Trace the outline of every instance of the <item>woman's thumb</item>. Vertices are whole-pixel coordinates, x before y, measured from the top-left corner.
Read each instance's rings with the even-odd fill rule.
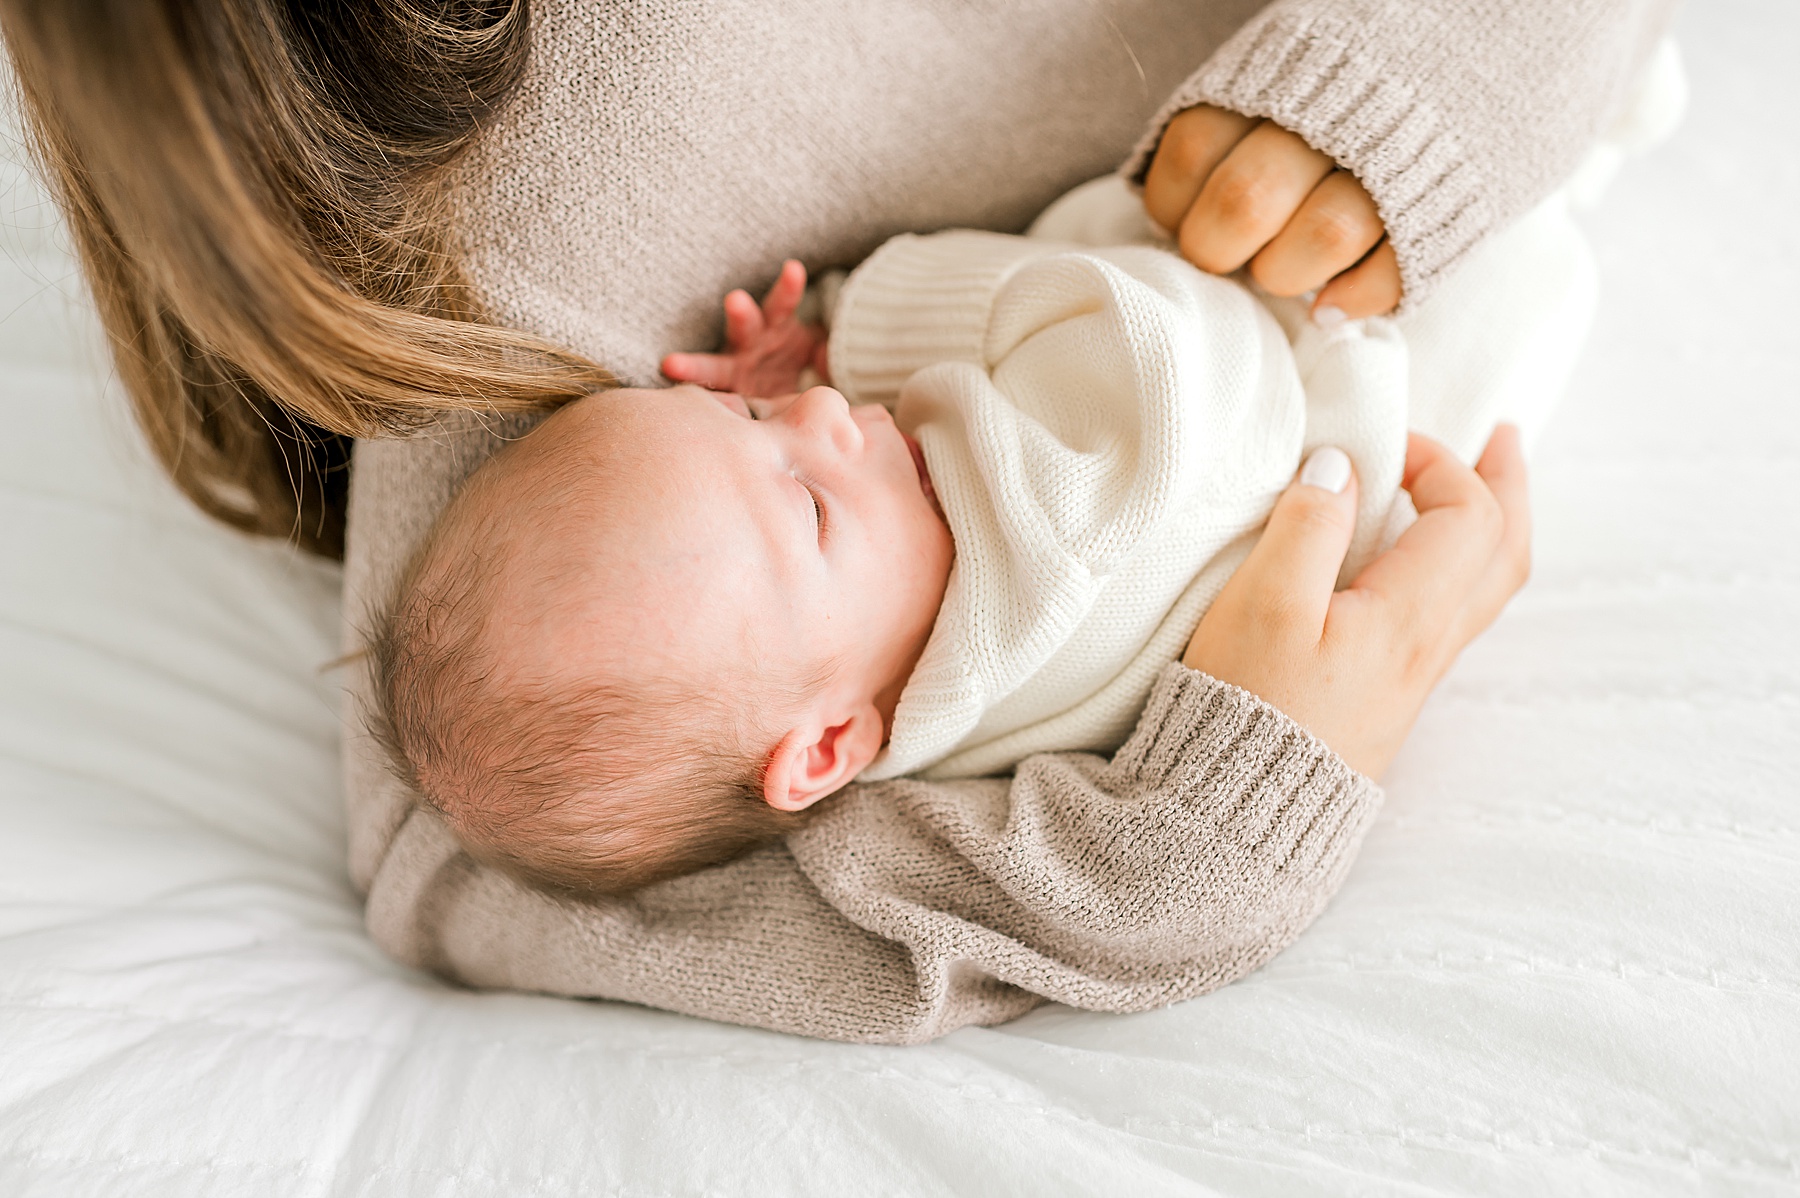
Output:
[[[1341,567],[1355,528],[1357,485],[1351,461],[1342,450],[1328,446],[1315,449],[1273,510],[1261,538],[1231,582],[1254,589],[1258,604],[1272,607],[1310,627],[1322,628]]]

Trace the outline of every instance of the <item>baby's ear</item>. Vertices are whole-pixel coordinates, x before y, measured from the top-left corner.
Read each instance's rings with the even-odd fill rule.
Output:
[[[771,755],[762,781],[765,800],[776,809],[796,813],[838,790],[855,778],[876,757],[886,733],[881,715],[872,704],[866,704],[841,722],[826,727],[815,721],[805,722],[784,736]]]

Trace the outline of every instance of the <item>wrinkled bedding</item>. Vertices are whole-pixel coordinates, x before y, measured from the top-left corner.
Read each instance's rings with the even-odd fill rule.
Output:
[[[1800,14],[1771,0],[1734,0],[1687,13],[1680,33],[1695,91],[1687,123],[1670,144],[1631,164],[1587,224],[1600,258],[1597,332],[1535,459],[1538,563],[1534,582],[1435,695],[1390,776],[1388,804],[1335,905],[1290,951],[1237,985],[1161,1012],[1122,1018],[1053,1008],[909,1050],[816,1043],[618,1005],[460,991],[392,964],[367,940],[346,871],[336,763],[336,568],[210,526],[159,479],[131,430],[54,214],[7,136],[0,285],[0,859],[0,1195],[823,1194],[1800,1193],[1800,339],[1793,335],[1800,169],[1789,118],[1800,106],[1791,60]]]

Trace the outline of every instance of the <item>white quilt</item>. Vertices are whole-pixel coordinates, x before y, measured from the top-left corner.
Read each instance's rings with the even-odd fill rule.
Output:
[[[1696,94],[1674,142],[1631,164],[1589,224],[1603,289],[1596,336],[1536,459],[1537,577],[1433,699],[1389,779],[1389,801],[1348,883],[1325,917],[1272,965],[1221,992],[1156,1013],[1122,1018],[1049,1007],[1013,1024],[903,1050],[816,1043],[619,1005],[461,992],[388,963],[366,938],[345,868],[335,760],[335,570],[207,524],[148,467],[105,371],[54,213],[17,165],[6,167],[0,271],[0,878],[0,1196],[79,1195],[1318,1194],[1800,1194],[1800,324],[1800,159],[1793,135],[1800,12],[1779,0],[1724,0],[1688,11],[1681,34]]]

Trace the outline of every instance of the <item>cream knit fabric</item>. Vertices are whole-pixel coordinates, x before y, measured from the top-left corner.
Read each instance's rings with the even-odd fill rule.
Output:
[[[1391,120],[1344,142],[1340,159],[1372,186],[1416,289],[1551,189],[1613,114],[1633,67],[1659,32],[1667,0],[1527,0],[1499,7],[1462,0],[1309,0],[1264,7],[1261,0],[1028,1],[1000,6],[933,0],[654,3],[649,0],[536,0],[533,65],[521,96],[466,167],[461,222],[472,272],[497,316],[591,354],[632,382],[654,383],[660,354],[716,342],[719,297],[732,286],[761,286],[789,254],[815,269],[856,263],[896,233],[961,227],[1017,231],[1059,194],[1123,161],[1167,97],[1256,53],[1256,92],[1315,144],[1339,152],[1308,98],[1385,90]],[[1244,693],[1171,665],[1118,755],[1040,755],[1007,779],[852,786],[807,832],[726,866],[607,903],[575,903],[526,889],[469,859],[437,819],[389,776],[355,714],[367,680],[353,668],[344,760],[351,877],[367,894],[370,935],[397,959],[472,984],[622,999],[724,1020],[835,1038],[905,1042],[1011,1017],[1048,998],[1103,1010],[1140,1010],[1216,988],[1267,960],[1315,916],[1344,876],[1379,793],[1289,720]],[[452,491],[523,422],[466,418],[408,440],[359,443],[352,486],[345,611],[351,649]],[[1465,174],[1482,202],[1446,224],[1433,178]],[[1320,75],[1312,71],[1320,23],[1356,29]]]
[[[1287,331],[1243,284],[1206,275],[1174,255],[1116,176],[1075,190],[1043,215],[1028,238],[966,231],[894,238],[850,275],[832,312],[833,377],[853,402],[885,402],[921,444],[956,540],[957,559],[932,636],[900,699],[887,749],[862,777],[961,777],[1003,772],[1037,751],[1114,750],[1128,734],[1159,671],[1176,658],[1299,464],[1303,445],[1334,444],[1350,453],[1362,479],[1358,528],[1345,570],[1352,577],[1410,515],[1399,487],[1409,427],[1442,435],[1470,459],[1498,421],[1530,399],[1534,420],[1561,391],[1587,326],[1593,287],[1587,246],[1555,201],[1484,246],[1451,288],[1397,321],[1371,320],[1328,331],[1311,324],[1298,304],[1281,305]]]
[[[1260,524],[1291,475],[1303,439],[1305,397],[1282,329],[1242,286],[1201,273],[1169,253],[1140,245],[1076,252],[1063,243],[953,231],[892,240],[850,277],[835,313],[831,348],[835,379],[853,402],[887,402],[920,443],[955,537],[958,554],[932,636],[900,699],[888,747],[864,777],[888,779],[938,764],[937,777],[1000,772],[1039,747],[1017,733],[1053,721],[1066,738],[1055,749],[1112,749],[1124,740],[1157,672],[1176,657],[1198,617],[1191,602],[1169,617],[1203,565]],[[995,756],[993,742],[1009,736],[1015,751]],[[1127,670],[1137,686],[1112,685]]]

